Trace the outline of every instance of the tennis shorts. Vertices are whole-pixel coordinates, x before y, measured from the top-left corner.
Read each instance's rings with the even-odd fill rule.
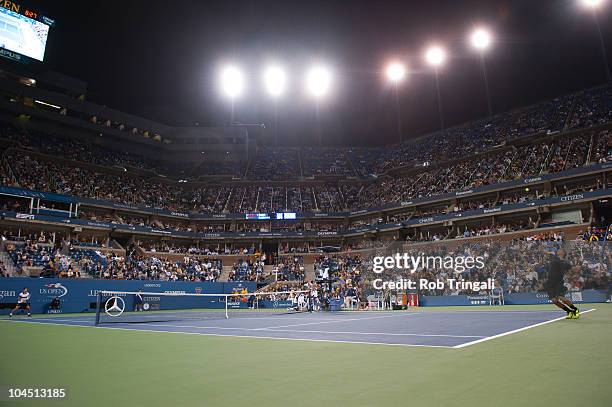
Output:
[[[557,297],[564,296],[567,290],[566,289],[562,281],[558,281],[560,282],[554,282],[553,284],[549,284],[547,287],[547,293],[549,297],[549,298],[553,298]]]

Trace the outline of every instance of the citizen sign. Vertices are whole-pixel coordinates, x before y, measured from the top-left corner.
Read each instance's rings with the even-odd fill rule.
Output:
[[[576,195],[572,195],[561,197],[560,201],[564,202],[576,200],[583,199],[585,195],[581,194],[574,194]]]

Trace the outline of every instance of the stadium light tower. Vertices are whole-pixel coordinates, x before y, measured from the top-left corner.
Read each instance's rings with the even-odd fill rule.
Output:
[[[391,82],[394,88],[395,96],[396,112],[397,130],[400,144],[403,140],[402,128],[401,113],[399,97],[399,88],[398,83],[405,79],[406,73],[406,69],[405,65],[400,62],[395,61],[390,63],[387,67],[385,71],[388,81]]]
[[[478,51],[480,56],[481,67],[485,88],[487,105],[488,109],[489,116],[493,115],[488,81],[486,68],[485,57],[485,52],[489,49],[491,45],[492,39],[491,35],[489,31],[483,28],[476,28],[472,33],[470,39],[472,47]]]
[[[323,97],[327,94],[330,88],[331,82],[331,73],[329,69],[325,67],[321,66],[316,66],[311,68],[307,74],[306,80],[308,91],[318,100]]]
[[[265,87],[268,93],[274,100],[274,137],[275,145],[278,145],[278,100],[286,90],[287,82],[287,75],[284,69],[277,65],[271,65],[264,70],[263,79]]]
[[[603,4],[603,0],[581,0],[581,3],[585,6],[591,8],[598,8],[602,6]]]
[[[595,23],[599,37],[600,43],[600,47],[604,64],[606,79],[609,84],[612,80],[608,63],[608,59],[606,51],[605,44],[602,32],[600,27],[598,15],[598,11],[604,6],[605,0],[580,0],[581,5],[586,8],[591,10],[592,12]]]
[[[387,77],[389,81],[396,84],[404,79],[406,72],[406,68],[402,63],[398,62],[392,62],[387,66],[386,73]]]
[[[285,92],[287,83],[287,76],[285,70],[279,66],[275,65],[270,65],[264,72],[264,82],[266,89],[270,96],[277,98],[281,96]]]
[[[231,107],[230,124],[234,123],[234,111],[236,98],[240,96],[244,89],[244,77],[242,72],[237,66],[230,65],[223,68],[221,71],[220,83],[222,92],[231,100]]]
[[[446,60],[446,52],[442,47],[438,46],[432,46],[426,51],[425,56],[426,61],[429,65],[433,67],[435,76],[435,82],[436,86],[438,107],[440,124],[440,128],[443,132],[444,128],[444,124],[442,104],[439,81],[439,68],[443,65]]]
[[[309,93],[315,98],[316,102],[317,137],[319,146],[322,144],[320,117],[320,100],[327,95],[331,87],[332,77],[331,71],[325,67],[320,65],[318,66],[314,66],[306,73],[306,86]]]

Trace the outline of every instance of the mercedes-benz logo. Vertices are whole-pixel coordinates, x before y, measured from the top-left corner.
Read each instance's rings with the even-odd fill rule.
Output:
[[[120,297],[115,295],[107,299],[105,303],[105,310],[106,314],[112,317],[116,317],[121,316],[125,309],[125,301]]]

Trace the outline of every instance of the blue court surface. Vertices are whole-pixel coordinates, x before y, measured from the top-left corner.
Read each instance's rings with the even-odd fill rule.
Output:
[[[132,323],[114,322],[95,326],[93,314],[27,318],[23,316],[14,317],[11,321],[22,323],[50,324],[91,327],[98,329],[114,329],[237,337],[370,344],[376,345],[462,348],[564,319],[565,313],[553,310],[514,310],[492,310],[441,311],[356,311],[303,313],[276,315],[263,313],[247,315],[226,319],[221,316],[213,317],[200,317],[196,314],[175,312],[163,314],[166,320],[157,321],[155,317],[141,314],[146,322]],[[585,309],[583,315],[595,309]]]

